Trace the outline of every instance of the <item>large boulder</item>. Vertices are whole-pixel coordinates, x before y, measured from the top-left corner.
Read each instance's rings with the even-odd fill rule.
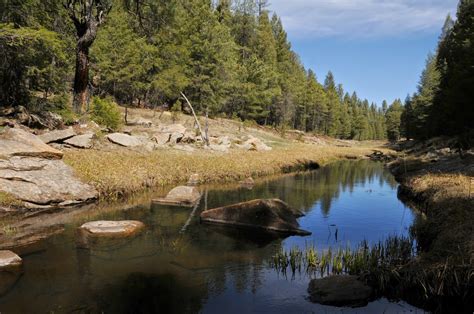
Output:
[[[8,159],[0,159],[0,191],[6,192],[23,201],[27,206],[32,208],[55,207],[60,207],[77,204],[98,198],[98,192],[92,187],[79,181],[75,176],[71,168],[62,161],[31,157],[28,158],[16,156]]]
[[[107,139],[113,143],[126,147],[135,147],[144,145],[144,143],[140,138],[126,134],[122,133],[113,133],[108,135],[107,134]]]
[[[78,135],[68,139],[64,141],[64,143],[76,148],[87,149],[92,148],[93,144],[93,142],[94,134],[90,133],[79,135]]]
[[[72,127],[62,130],[56,130],[44,133],[38,136],[45,144],[56,142],[60,142],[70,138],[76,135],[76,133],[73,129]]]
[[[199,200],[201,196],[200,192],[196,187],[190,186],[178,186],[173,189],[169,192],[165,198],[154,199],[152,202],[156,204],[177,206],[190,207],[194,206]]]
[[[98,244],[101,240],[130,238],[134,236],[143,230],[145,226],[141,221],[125,220],[123,221],[97,221],[87,222],[78,228],[76,236],[76,243],[78,247],[85,248],[90,248],[91,244]]]
[[[31,157],[36,157],[52,159],[61,159],[64,154],[60,151],[49,146],[36,136],[28,132],[18,128],[11,128],[7,127],[0,135],[0,159],[14,156]]]
[[[73,205],[96,199],[98,195],[97,191],[92,187],[79,181],[74,175],[73,170],[61,160],[63,153],[47,145],[36,136],[23,130],[15,128],[7,128],[0,136],[0,191],[7,193],[22,201],[26,207],[38,209]]]
[[[296,218],[304,215],[299,211],[291,208],[284,202],[278,199],[259,199],[250,201],[203,211],[200,216],[203,223],[228,225],[238,227],[285,234],[286,235],[310,235],[310,232],[300,229]]]
[[[373,289],[358,279],[357,276],[341,275],[331,276],[319,279],[314,279],[309,282],[308,292],[310,295],[310,301],[326,305],[358,307],[367,305],[373,295]]]

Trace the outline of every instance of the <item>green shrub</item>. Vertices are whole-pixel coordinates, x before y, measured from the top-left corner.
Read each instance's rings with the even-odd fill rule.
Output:
[[[109,98],[102,99],[98,97],[94,97],[92,103],[90,116],[92,120],[103,126],[107,127],[113,130],[117,130],[120,126],[122,121],[121,114],[117,104],[113,100]]]
[[[65,124],[69,125],[73,124],[79,119],[72,109],[71,104],[70,98],[69,94],[65,93],[53,97],[51,100],[48,100],[48,110],[55,113],[60,115],[62,117]]]

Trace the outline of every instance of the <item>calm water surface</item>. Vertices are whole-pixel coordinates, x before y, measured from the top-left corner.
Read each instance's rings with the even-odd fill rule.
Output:
[[[25,273],[11,291],[0,299],[0,313],[9,313],[197,313],[384,313],[423,312],[402,302],[390,302],[384,298],[370,303],[367,307],[355,309],[317,305],[308,301],[306,291],[310,278],[304,274],[286,278],[272,270],[268,264],[273,254],[283,247],[288,249],[296,245],[302,248],[311,243],[321,249],[356,244],[365,239],[373,243],[390,235],[406,235],[416,215],[396,198],[397,184],[382,164],[365,161],[345,161],[336,163],[314,172],[283,177],[258,184],[252,189],[206,189],[198,210],[156,206],[150,206],[149,202],[130,209],[94,215],[67,226],[65,233],[48,240],[47,250],[24,257]],[[281,239],[256,237],[245,230],[231,231],[199,224],[198,214],[201,210],[256,198],[279,198],[307,213],[300,221],[301,227],[312,232],[312,236]],[[99,219],[136,219],[144,222],[148,228],[142,235],[127,242],[88,251],[75,249],[74,228],[86,221]]]

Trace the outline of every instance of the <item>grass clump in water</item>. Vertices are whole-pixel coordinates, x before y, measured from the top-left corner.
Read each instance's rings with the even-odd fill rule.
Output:
[[[348,247],[335,250],[330,248],[319,253],[313,244],[303,249],[295,247],[288,252],[282,249],[278,253],[273,256],[271,266],[279,272],[286,273],[289,265],[293,276],[298,271],[305,268],[307,275],[318,277],[324,277],[330,275],[346,274],[359,275],[369,274],[374,275],[381,280],[381,286],[385,286],[384,271],[392,272],[396,271],[399,267],[405,265],[411,261],[415,256],[414,244],[412,239],[404,237],[390,237],[385,241],[381,241],[370,247],[368,242],[364,241],[355,249]]]

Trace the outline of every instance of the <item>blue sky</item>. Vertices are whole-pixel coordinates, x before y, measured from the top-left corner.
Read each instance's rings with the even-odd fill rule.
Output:
[[[458,0],[270,0],[269,8],[280,16],[287,31],[293,48],[299,55],[306,68],[312,68],[316,73],[320,82],[324,81],[325,74],[330,70],[334,73],[337,83],[342,83],[346,91],[351,92],[355,90],[360,98],[366,98],[379,104],[385,99],[390,102],[397,98],[404,99],[408,93],[414,92],[428,53],[435,49],[443,22],[449,12],[454,18]]]

